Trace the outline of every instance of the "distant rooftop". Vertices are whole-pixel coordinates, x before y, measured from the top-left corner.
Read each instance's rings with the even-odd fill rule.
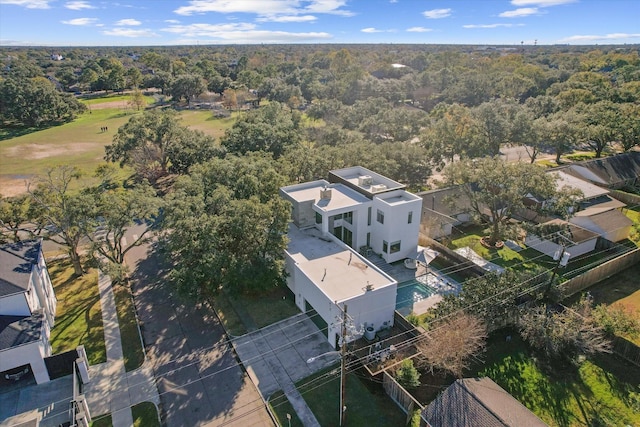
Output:
[[[355,166],[347,168],[329,171],[329,181],[333,183],[337,182],[341,182],[347,185],[370,198],[380,193],[401,189],[405,189],[406,186],[382,175],[360,166]]]
[[[550,172],[558,177],[556,184],[557,190],[559,190],[566,186],[572,188],[581,190],[583,193],[583,198],[588,199],[608,194],[609,190],[603,188],[584,180],[571,175],[561,170],[555,170]]]
[[[332,301],[341,302],[365,293],[368,284],[375,290],[398,284],[395,280],[377,268],[363,257],[328,238],[320,237],[320,233],[315,229],[300,230],[292,224],[289,229],[289,243],[287,252],[293,259],[304,274],[317,285],[320,290]]]
[[[309,201],[313,201],[316,206],[322,210],[329,211],[356,206],[370,201],[367,197],[342,184],[331,184],[325,180],[319,180],[310,182],[282,187],[281,191],[295,201],[299,203]],[[321,191],[330,190],[331,194],[330,198],[321,199]]]

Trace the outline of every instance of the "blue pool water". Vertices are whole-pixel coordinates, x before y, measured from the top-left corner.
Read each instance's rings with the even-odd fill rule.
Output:
[[[422,300],[436,293],[436,290],[414,279],[405,282],[399,283],[397,288],[396,305],[396,311],[406,307],[411,308],[413,304]]]

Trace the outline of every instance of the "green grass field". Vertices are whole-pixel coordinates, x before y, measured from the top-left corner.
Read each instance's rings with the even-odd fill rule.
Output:
[[[53,167],[64,164],[77,166],[87,176],[91,176],[97,166],[104,162],[104,147],[110,144],[119,127],[128,121],[137,112],[127,105],[128,96],[117,95],[86,100],[92,109],[72,122],[7,139],[0,140],[0,194],[8,197],[26,192],[25,182]],[[226,119],[215,119],[210,111],[195,111],[187,110],[180,113],[183,124],[218,138],[236,121],[237,113]],[[127,167],[122,173],[121,179],[127,177],[131,172]],[[108,131],[102,132],[101,127],[107,127]]]
[[[98,283],[98,271],[93,270],[81,277],[77,278],[73,275],[73,268],[68,258],[47,263],[48,268],[58,302],[54,327],[51,331],[50,340],[53,354],[76,349],[77,345],[84,344],[90,364],[106,362],[106,352]]]
[[[114,284],[112,287],[114,294],[120,331],[125,368],[127,372],[134,370],[141,366],[145,357],[140,338],[137,320],[135,314],[135,310],[131,293],[128,285]]]
[[[492,379],[549,425],[566,427],[581,426],[615,426],[640,425],[640,413],[634,402],[634,393],[640,392],[640,371],[613,355],[604,355],[585,361],[578,366],[561,368],[544,363],[533,355],[515,332],[510,343],[505,343],[503,334],[496,334],[490,339],[485,359],[485,363],[471,375],[486,376]]]

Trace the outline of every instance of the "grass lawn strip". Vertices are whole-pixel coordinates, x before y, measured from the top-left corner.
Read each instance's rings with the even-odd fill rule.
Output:
[[[356,372],[347,374],[346,393],[346,424],[360,426],[400,426],[405,425],[407,416],[384,392],[381,385],[377,384],[367,387]],[[315,374],[297,383],[296,387],[316,417],[320,425],[325,426],[339,425],[340,377],[338,368],[334,367]]]
[[[50,340],[53,354],[73,350],[79,345],[84,345],[91,365],[106,362],[106,352],[98,283],[98,274],[96,270],[91,270],[83,276],[76,278],[73,273],[73,268],[68,258],[48,262],[48,269],[58,302],[54,327],[51,332]]]
[[[136,369],[141,366],[144,361],[145,356],[140,339],[139,331],[133,301],[129,287],[121,284],[114,284],[112,287],[114,294],[118,319],[120,330],[125,369],[128,372]]]
[[[142,402],[132,406],[131,409],[134,422],[133,425],[135,427],[160,427],[160,423],[158,418],[158,414],[156,406],[151,402]]]
[[[278,425],[285,427],[291,426],[292,427],[304,427],[295,410],[284,393],[282,391],[278,391],[270,397],[268,403],[278,422]],[[287,417],[287,415],[291,417],[290,421]]]
[[[101,415],[93,420],[91,424],[91,427],[113,427],[112,417],[111,414],[104,414],[106,415]]]
[[[532,411],[545,422],[551,426],[571,426],[600,425],[615,426],[640,425],[640,414],[632,408],[629,403],[629,393],[639,391],[640,379],[640,371],[632,368],[620,359],[612,355],[603,355],[593,361],[587,360],[578,367],[568,366],[560,369],[556,364],[550,365],[544,364],[533,356],[524,342],[514,333],[510,344],[505,344],[504,334],[497,334],[491,338],[486,356],[486,362],[471,376],[488,376]]]

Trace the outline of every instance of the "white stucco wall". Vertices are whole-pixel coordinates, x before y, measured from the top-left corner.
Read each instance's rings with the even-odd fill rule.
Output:
[[[19,367],[28,363],[37,383],[40,384],[50,380],[46,366],[43,359],[51,355],[51,351],[48,342],[38,341],[11,348],[6,350],[0,351],[0,371],[3,371]]]
[[[394,192],[385,193],[382,197],[375,197],[373,200],[372,213],[372,245],[374,252],[378,253],[389,263],[401,260],[408,257],[415,252],[417,247],[421,216],[422,203],[422,199],[407,192],[408,200],[396,203],[388,203],[387,199],[406,192],[402,190],[398,190]],[[401,241],[400,251],[393,253],[390,252],[391,243]],[[378,210],[384,213],[384,224],[378,222],[377,217]],[[387,252],[383,252],[383,241],[388,242]],[[409,212],[412,212],[412,222],[408,224],[408,218]]]
[[[289,275],[287,282],[289,287],[295,295],[295,303],[301,311],[306,311],[306,301],[311,305],[328,325],[327,340],[332,346],[336,346],[336,338],[341,335],[342,306],[346,303],[348,314],[353,321],[355,327],[360,328],[365,325],[372,326],[377,330],[383,327],[385,321],[389,327],[393,325],[397,287],[395,283],[391,285],[363,293],[347,300],[334,302],[300,270],[291,257],[287,254],[286,265]],[[359,336],[349,337],[350,341],[361,337]],[[347,278],[346,286],[350,285]]]

